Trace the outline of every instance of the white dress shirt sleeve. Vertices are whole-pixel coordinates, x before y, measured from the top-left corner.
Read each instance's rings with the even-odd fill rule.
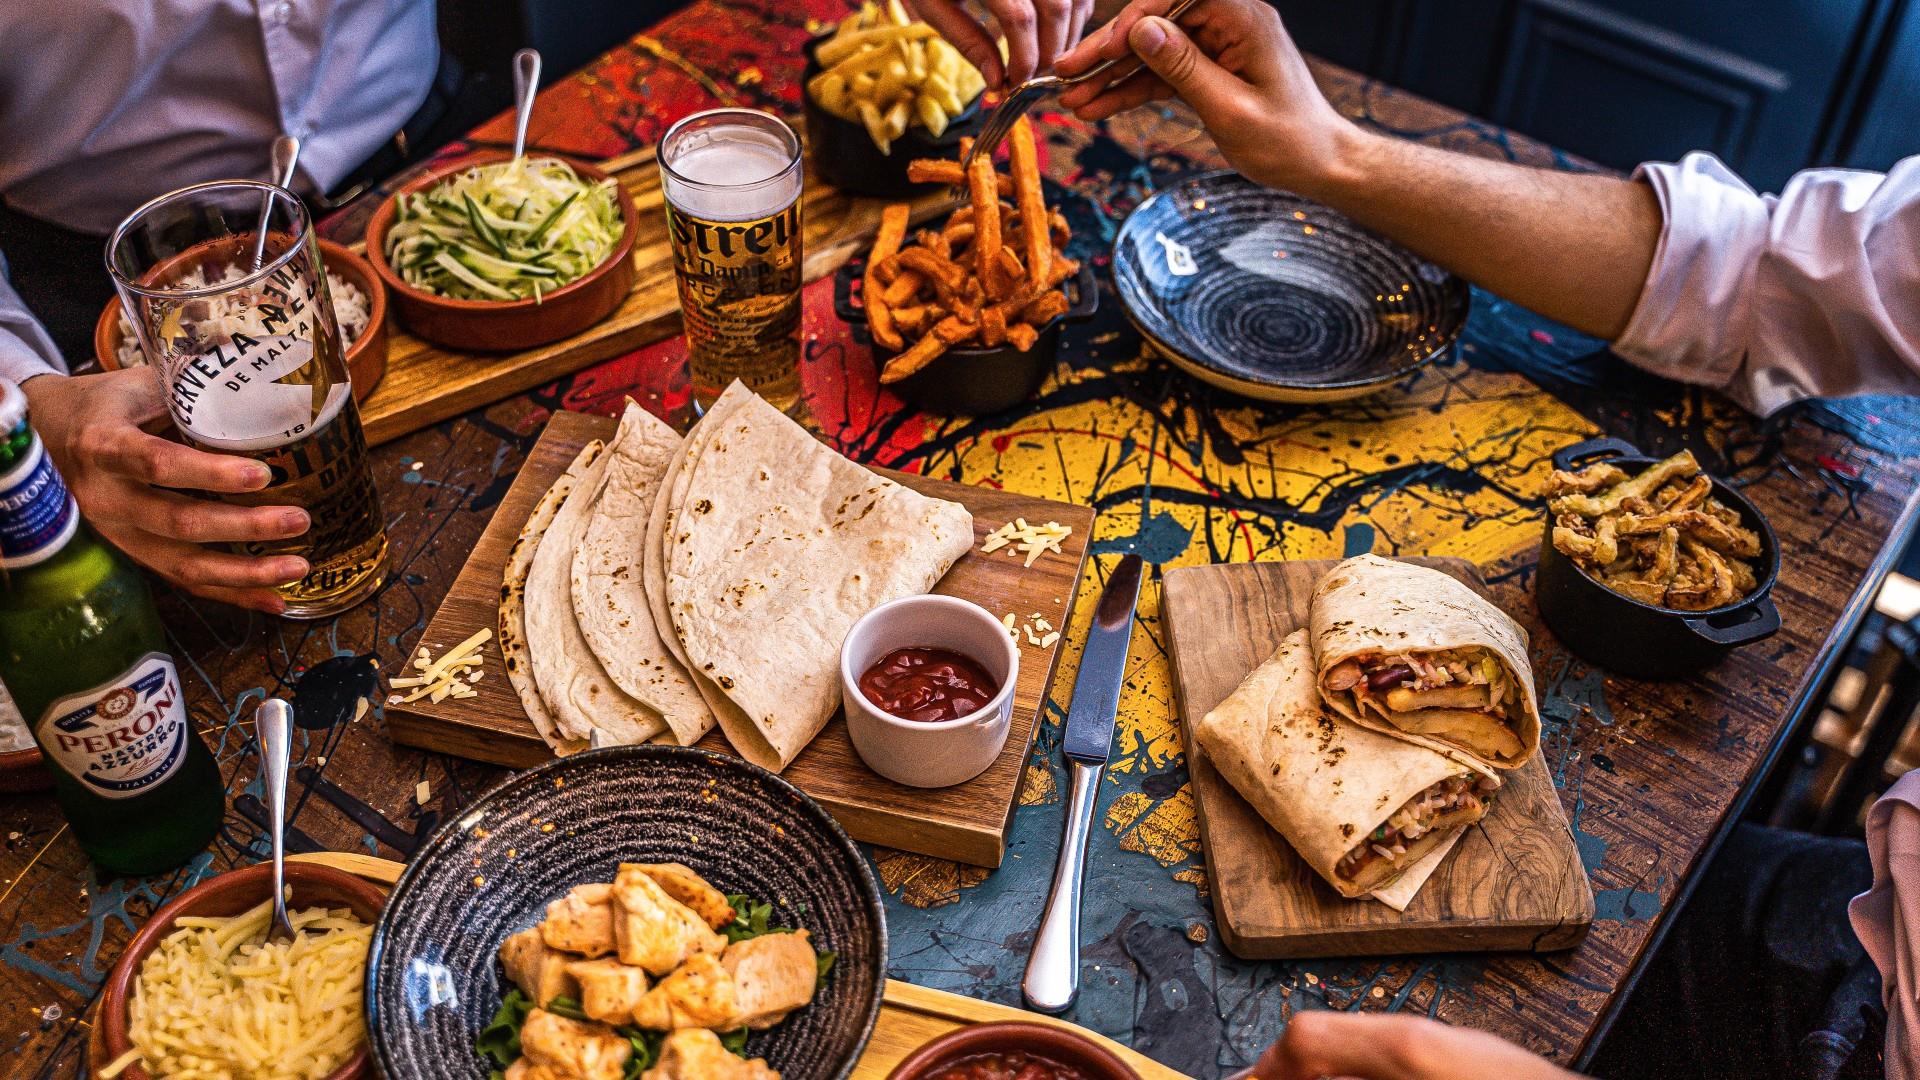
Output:
[[[8,277],[4,256],[0,256],[0,377],[19,384],[36,375],[63,373],[67,370],[59,352],[42,326],[13,288]]]
[[[1651,270],[1627,329],[1612,348],[1627,360],[1661,375],[1722,390],[1749,410],[1764,415],[1804,397],[1871,393],[1920,394],[1920,156],[1904,160],[1887,174],[1820,168],[1795,174],[1779,196],[1758,194],[1711,154],[1693,153],[1676,164],[1648,163],[1635,171],[1656,193],[1666,221]]]

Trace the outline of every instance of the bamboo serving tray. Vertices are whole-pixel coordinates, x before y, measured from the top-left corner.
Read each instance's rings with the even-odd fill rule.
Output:
[[[603,321],[572,337],[517,353],[469,353],[446,349],[412,336],[396,314],[391,316],[387,373],[359,408],[369,445],[380,444],[679,333],[681,325],[676,281],[654,149],[650,148],[600,163],[634,201],[638,230],[632,256],[636,266],[635,285],[624,303]],[[810,156],[802,206],[803,280],[809,283],[832,273],[867,245],[877,230],[886,200],[848,196],[814,178]],[[942,191],[913,199],[915,225],[953,208],[955,198]]]

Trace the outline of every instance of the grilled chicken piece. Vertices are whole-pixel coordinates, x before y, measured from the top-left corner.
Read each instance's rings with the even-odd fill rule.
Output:
[[[761,1059],[744,1060],[727,1051],[716,1034],[706,1029],[690,1028],[673,1031],[664,1039],[657,1063],[641,1075],[641,1080],[780,1080],[780,1074]]]
[[[736,1004],[739,1011],[738,1024],[759,1030],[770,1027],[784,1019],[788,1013],[809,1003],[814,996],[818,978],[818,958],[805,929],[789,933],[766,934],[730,945],[722,956],[721,963],[732,975],[736,984]]]
[[[537,1005],[544,1006],[557,997],[578,998],[580,989],[567,969],[575,958],[546,945],[539,927],[532,927],[510,936],[501,944],[500,957],[509,979]]]
[[[718,958],[706,953],[695,957],[654,986],[634,1009],[633,1020],[639,1026],[657,1031],[693,1027],[721,1030],[769,1028],[812,999],[817,983],[817,959],[805,929],[791,933],[768,934],[733,944]]]
[[[642,969],[621,963],[616,958],[569,962],[566,967],[567,974],[577,981],[581,991],[578,999],[584,1012],[595,1020],[615,1025],[628,1023],[633,1010],[648,989],[648,977]]]
[[[573,1080],[570,1074],[557,1071],[548,1066],[536,1064],[530,1058],[522,1057],[515,1060],[505,1071],[505,1080]]]
[[[548,947],[593,958],[615,952],[617,947],[612,884],[597,883],[577,886],[564,897],[549,904],[540,927],[542,938]]]
[[[623,866],[612,888],[615,910],[613,929],[620,961],[643,968],[654,977],[666,975],[694,955],[720,952],[726,945],[725,939],[713,931],[697,913],[668,894],[650,875],[636,866]]]
[[[689,867],[679,863],[656,864],[621,864],[621,870],[638,870],[654,880],[667,894],[685,905],[706,921],[713,930],[719,931],[735,919],[736,913],[726,896]]]
[[[633,1050],[629,1041],[600,1024],[575,1021],[541,1009],[534,1009],[529,1012],[521,1031],[521,1045],[524,1058],[568,1080],[621,1080],[625,1065]]]

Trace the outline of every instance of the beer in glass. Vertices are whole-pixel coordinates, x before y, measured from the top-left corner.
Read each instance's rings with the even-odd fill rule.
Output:
[[[802,248],[800,205],[803,177],[800,141],[790,127],[776,116],[748,109],[716,109],[690,115],[671,126],[660,144],[658,158],[689,354],[689,367],[696,409],[705,410],[736,378],[784,411],[794,411],[800,399],[798,334],[801,320]]]
[[[122,304],[181,436],[198,449],[249,456],[270,466],[273,480],[262,491],[214,496],[239,505],[296,505],[308,510],[312,525],[306,534],[285,540],[235,543],[231,548],[249,556],[296,554],[309,560],[309,574],[280,588],[289,618],[321,618],[346,610],[380,586],[387,568],[387,538],[321,257],[303,204],[286,189],[250,181],[220,181],[186,188],[150,201],[124,221],[110,239],[106,258]]]

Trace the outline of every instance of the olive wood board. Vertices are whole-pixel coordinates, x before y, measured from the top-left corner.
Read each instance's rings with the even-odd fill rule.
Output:
[[[655,154],[651,148],[601,163],[634,201],[639,230],[632,255],[636,265],[635,287],[622,305],[602,321],[574,336],[528,350],[511,353],[471,353],[443,348],[412,336],[396,312],[390,314],[387,373],[359,408],[369,445],[379,445],[470,410],[478,408],[676,334],[681,327],[676,281]],[[888,200],[848,196],[812,177],[810,157],[802,208],[803,278],[810,283],[837,270],[872,239]],[[913,199],[916,225],[953,207],[955,198],[943,190]]]
[[[1144,1080],[1190,1080],[1186,1076],[1118,1042],[1064,1020],[888,978],[878,1022],[851,1075],[851,1080],[883,1080],[909,1053],[934,1038],[970,1024],[1013,1021],[1034,1023],[1072,1030],[1089,1037],[1125,1061]],[[320,852],[287,856],[289,860],[317,862],[391,887],[405,866],[392,860],[354,853]]]
[[[1336,559],[1187,567],[1165,574],[1164,599],[1186,751],[1219,933],[1226,949],[1244,958],[1263,959],[1495,950],[1553,951],[1572,947],[1584,937],[1595,915],[1593,893],[1546,765],[1538,756],[1518,770],[1508,770],[1491,814],[1469,829],[1402,914],[1372,899],[1344,900],[1319,877],[1193,746],[1192,725],[1228,696],[1294,629],[1306,625],[1311,592]],[[1410,558],[1405,561],[1444,571],[1487,595],[1474,564],[1458,558]]]
[[[838,714],[782,775],[817,800],[857,839],[982,866],[997,867],[1004,858],[1006,831],[1018,797],[1034,725],[1059,662],[1094,519],[1091,508],[887,470],[875,470],[923,493],[964,503],[974,515],[975,543],[933,590],[971,600],[998,616],[1014,612],[1023,623],[1038,612],[1063,633],[1046,649],[1022,638],[1009,739],[995,763],[973,780],[944,789],[915,789],[874,774],[859,758]],[[534,505],[588,441],[613,435],[617,421],[601,416],[559,411],[551,418],[419,641],[436,656],[483,628],[495,629],[505,560]],[[399,743],[521,769],[551,759],[501,666],[497,645],[489,645],[477,697],[386,705],[388,734]],[[1073,528],[1060,553],[1043,554],[1030,569],[1004,551],[982,555],[978,546],[988,533],[1019,516],[1034,522],[1056,521]],[[731,749],[717,729],[698,745],[729,753]]]

